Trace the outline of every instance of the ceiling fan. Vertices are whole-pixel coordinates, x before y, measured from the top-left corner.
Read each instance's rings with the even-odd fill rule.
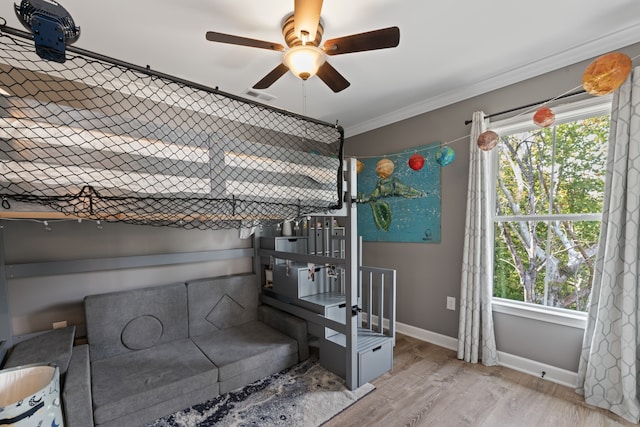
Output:
[[[335,38],[325,41],[321,48],[319,47],[323,34],[324,29],[320,18],[323,0],[294,0],[294,11],[292,15],[286,17],[282,26],[282,31],[287,48],[281,44],[211,31],[206,32],[206,39],[210,41],[265,49],[283,52],[282,62],[252,87],[256,89],[265,89],[269,87],[289,70],[304,81],[315,74],[330,88],[335,92],[339,92],[347,88],[351,84],[339,72],[326,61],[326,54],[330,56],[372,50],[396,47],[399,43],[399,27],[392,27]]]

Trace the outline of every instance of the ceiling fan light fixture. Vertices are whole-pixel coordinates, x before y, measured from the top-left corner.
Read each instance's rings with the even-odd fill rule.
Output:
[[[293,74],[303,80],[306,80],[317,73],[319,67],[323,65],[326,59],[323,51],[317,47],[312,45],[300,45],[292,47],[286,51],[283,56],[283,62]]]

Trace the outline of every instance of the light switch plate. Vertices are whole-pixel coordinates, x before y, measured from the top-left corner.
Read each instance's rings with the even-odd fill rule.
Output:
[[[446,308],[449,310],[454,310],[454,312],[456,308],[456,304],[455,297],[452,297],[448,296],[447,299]]]

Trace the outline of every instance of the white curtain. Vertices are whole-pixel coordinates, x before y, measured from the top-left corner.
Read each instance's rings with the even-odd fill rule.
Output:
[[[490,366],[498,363],[494,332],[491,306],[492,290],[491,272],[493,259],[493,249],[491,245],[492,224],[490,220],[491,208],[490,202],[493,198],[490,191],[490,166],[491,154],[479,149],[477,145],[478,136],[487,129],[483,112],[474,112],[473,117],[470,144],[469,175],[462,272],[458,342],[458,358],[476,364],[480,358],[483,364]]]
[[[640,67],[636,67],[631,77],[615,92],[613,100],[604,197],[603,216],[587,323],[579,367],[577,391],[585,396],[586,403],[610,410],[634,423],[640,422],[640,405],[638,398],[640,336],[638,326],[640,257]]]

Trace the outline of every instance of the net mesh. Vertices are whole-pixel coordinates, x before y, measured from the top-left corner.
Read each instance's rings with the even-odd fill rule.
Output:
[[[42,60],[36,55],[32,40],[3,33],[0,37],[0,158],[0,195],[3,209],[9,208],[12,201],[40,204],[74,217],[152,225],[207,229],[231,228],[300,217],[341,206],[343,136],[340,128],[137,67],[87,54],[67,52],[67,60],[63,64]]]

